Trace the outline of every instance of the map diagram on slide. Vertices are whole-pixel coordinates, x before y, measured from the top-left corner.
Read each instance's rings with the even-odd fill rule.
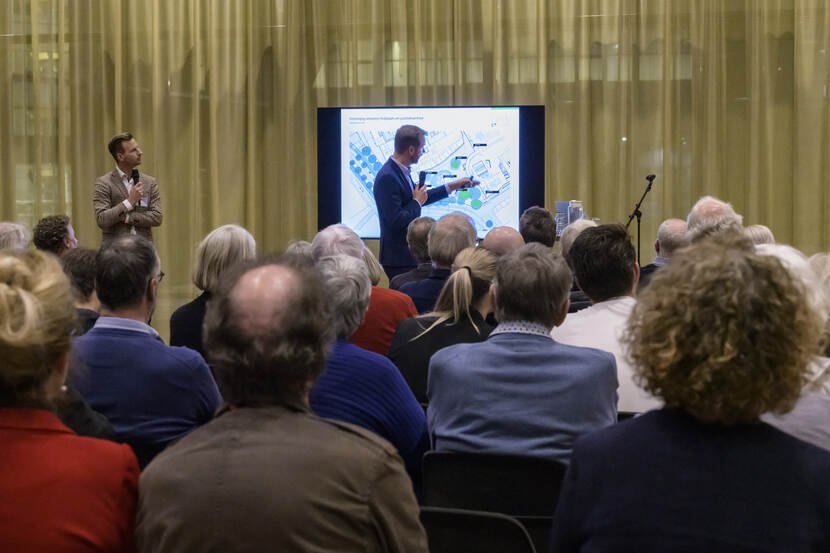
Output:
[[[460,211],[471,217],[480,238],[490,229],[502,225],[517,226],[518,183],[518,145],[513,135],[518,135],[517,129],[505,129],[501,117],[494,117],[489,121],[476,120],[472,128],[460,128],[457,124],[441,128],[429,127],[426,142],[426,151],[417,164],[411,167],[411,178],[417,183],[420,170],[427,173],[427,187],[436,187],[466,176],[481,182],[479,186],[455,192],[448,197],[424,207],[420,215],[437,219],[453,211]],[[348,164],[348,179],[343,178],[341,214],[343,223],[363,237],[379,236],[379,226],[373,192],[374,176],[393,152],[395,130],[362,129],[353,127],[348,135],[348,158],[343,157],[344,165]]]

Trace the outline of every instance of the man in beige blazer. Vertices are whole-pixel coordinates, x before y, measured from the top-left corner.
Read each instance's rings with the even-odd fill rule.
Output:
[[[117,236],[125,234],[139,234],[152,241],[151,227],[160,225],[162,221],[162,211],[157,183],[152,176],[141,173],[137,183],[132,179],[132,172],[140,164],[143,153],[136,141],[130,133],[126,132],[115,135],[110,141],[108,147],[116,163],[116,170],[96,178],[95,182],[93,203],[97,224],[102,230],[102,243],[106,243]]]

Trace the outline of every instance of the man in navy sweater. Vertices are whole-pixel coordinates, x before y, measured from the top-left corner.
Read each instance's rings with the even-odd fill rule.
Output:
[[[380,262],[390,280],[395,276],[415,268],[417,263],[407,247],[406,234],[409,223],[421,215],[421,207],[445,198],[454,191],[478,185],[478,181],[468,178],[459,179],[438,187],[427,190],[425,185],[417,186],[410,174],[410,166],[416,164],[425,151],[425,143],[426,131],[414,125],[404,125],[397,130],[394,141],[395,151],[378,172],[374,181],[373,192],[377,206],[380,223]]]

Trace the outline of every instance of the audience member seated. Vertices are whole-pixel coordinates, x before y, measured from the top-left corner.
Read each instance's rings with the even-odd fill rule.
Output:
[[[444,450],[532,455],[567,463],[574,440],[580,435],[616,423],[617,383],[615,362],[612,354],[591,348],[584,348],[556,343],[550,336],[551,328],[562,323],[567,314],[571,274],[564,260],[542,244],[529,244],[499,260],[493,287],[495,311],[500,322],[485,342],[450,346],[435,353],[430,362],[428,382],[428,422],[435,449]]]
[[[790,412],[781,414],[765,414],[760,418],[765,422],[787,433],[830,451],[830,427],[827,423],[830,418],[830,358],[823,356],[815,356],[808,365],[807,382],[798,401]],[[807,302],[819,311],[822,319],[826,321],[830,312],[830,298],[822,289],[820,277],[801,252],[787,245],[763,244],[756,247],[758,253],[775,256],[789,271],[794,280],[802,285],[807,295]]]
[[[192,301],[176,309],[170,319],[170,345],[175,346],[185,346],[198,352],[204,357],[202,330],[207,303],[211,296],[211,292],[218,284],[223,273],[237,264],[256,257],[256,243],[252,235],[240,225],[230,224],[218,227],[209,233],[201,242],[196,250],[192,280],[194,284],[203,293]]]
[[[398,290],[403,285],[412,282],[416,282],[424,279],[428,277],[432,269],[432,265],[428,251],[428,235],[435,223],[434,219],[430,217],[420,217],[415,219],[408,225],[406,238],[408,247],[410,252],[418,264],[415,268],[395,276],[390,280],[389,287],[394,290]]]
[[[141,553],[227,551],[302,553],[313,551],[364,552],[427,552],[426,538],[418,519],[418,507],[399,456],[389,443],[364,429],[345,423],[319,418],[308,411],[308,392],[323,367],[333,333],[327,314],[329,300],[313,270],[301,263],[295,269],[280,262],[261,263],[227,274],[209,305],[205,321],[206,345],[228,406],[211,422],[191,433],[158,456],[142,475],[137,523],[138,548]]]
[[[560,236],[560,249],[562,257],[569,263],[569,251],[574,241],[581,232],[588,228],[596,227],[597,223],[592,220],[586,219],[580,219],[565,227]],[[574,280],[569,295],[570,307],[568,312],[573,313],[586,308],[590,305],[590,298],[579,288],[578,283]]]
[[[415,483],[419,484],[421,459],[429,444],[424,412],[394,364],[385,357],[350,344],[347,340],[360,324],[369,305],[371,286],[366,266],[358,259],[344,255],[323,257],[317,264],[317,270],[323,281],[337,339],[329,355],[324,371],[311,391],[310,402],[312,411],[318,415],[355,424],[371,431],[386,439],[396,447]]]
[[[581,438],[576,444],[554,519],[554,548],[557,552],[636,551],[640,553],[830,551],[830,453],[792,437],[758,420],[762,412],[787,413],[798,398],[809,362],[818,349],[823,321],[806,300],[804,291],[775,257],[757,254],[737,232],[737,240],[728,236],[701,241],[660,271],[635,305],[626,334],[630,356],[646,389],[664,400],[666,407]]]
[[[212,375],[201,355],[187,348],[166,346],[149,323],[156,304],[158,284],[163,276],[158,258],[151,242],[142,237],[126,235],[109,241],[97,255],[95,284],[101,304],[101,315],[89,332],[74,340],[73,347],[77,369],[70,377],[71,383],[95,410],[107,417],[115,428],[118,439],[132,445],[142,467],[169,443],[211,419],[221,399]]]
[[[303,240],[292,240],[285,249],[285,255],[289,256],[306,264],[310,267],[314,265],[314,259],[312,249],[312,245],[310,242]]]
[[[820,287],[824,293],[825,300],[830,306],[830,253],[820,253],[812,255],[808,260],[818,278]],[[825,338],[824,342],[826,347],[824,356],[830,358],[830,317],[828,317],[825,330]],[[830,389],[827,394],[830,396]]]
[[[769,244],[775,244],[775,239],[771,229],[764,225],[758,224],[748,226],[743,229],[745,235],[754,245]]]
[[[481,243],[480,246],[492,252],[499,258],[519,248],[525,244],[524,240],[519,232],[513,228],[508,226],[499,226],[488,231]]]
[[[627,361],[621,340],[628,318],[635,304],[634,294],[637,286],[639,271],[636,261],[636,253],[625,228],[621,225],[600,225],[583,231],[573,243],[569,251],[570,265],[581,289],[588,295],[592,303],[588,308],[569,315],[561,326],[553,329],[552,336],[555,340],[564,344],[596,348],[613,353],[616,359],[619,401],[618,410],[628,412],[643,412],[662,404],[642,389],[633,381],[633,369]]]
[[[64,271],[72,284],[74,303],[78,317],[78,326],[76,330],[76,335],[83,335],[93,327],[99,316],[101,306],[95,288],[96,262],[97,251],[86,248],[77,248],[65,252],[60,259]]]
[[[21,252],[28,249],[30,237],[27,229],[24,225],[12,222],[0,222],[0,250],[9,250]]]
[[[654,247],[656,254],[653,263],[645,266],[640,269],[640,277],[637,288],[638,292],[642,291],[647,285],[654,273],[659,269],[669,263],[676,252],[688,245],[688,240],[686,236],[686,221],[681,219],[671,218],[662,222],[658,228]]]
[[[695,243],[707,237],[723,233],[743,231],[742,217],[735,212],[731,204],[710,196],[704,196],[691,209],[687,217],[687,240],[691,243]]]
[[[484,248],[466,248],[458,254],[452,267],[452,273],[440,294],[433,312],[416,318],[403,320],[398,326],[390,350],[389,357],[398,368],[419,402],[427,403],[427,379],[430,357],[439,350],[453,344],[485,341],[493,328],[484,320],[492,310],[491,283],[495,273],[496,255]]]
[[[400,291],[411,297],[419,314],[423,314],[433,310],[439,294],[450,274],[450,268],[457,254],[465,248],[475,246],[476,232],[474,227],[467,216],[459,212],[454,212],[444,216],[435,223],[428,236],[428,246],[429,256],[432,261],[433,267],[428,277],[420,281],[407,284],[401,287]]]
[[[76,239],[74,230],[70,222],[70,218],[65,215],[51,215],[40,219],[36,225],[33,232],[33,240],[35,247],[39,250],[49,252],[59,256],[69,249],[73,249],[78,247],[78,240]]]
[[[536,206],[528,207],[522,214],[519,223],[519,231],[525,243],[537,242],[552,248],[556,240],[556,224],[554,219],[550,212],[542,207]]]
[[[0,358],[0,438],[3,471],[0,475],[0,542],[2,550],[15,553],[66,552],[118,552],[134,550],[133,535],[138,469],[135,457],[129,447],[102,440],[79,437],[58,420],[53,411],[62,393],[75,318],[70,285],[56,259],[40,252],[14,253],[0,252]]]
[[[386,356],[397,325],[401,320],[418,315],[415,306],[408,296],[398,291],[372,286],[369,307],[361,325],[351,336],[350,342],[358,347]],[[355,232],[340,223],[325,228],[316,235],[312,242],[312,257],[316,260],[335,255],[347,255],[362,260],[365,264],[372,254]]]

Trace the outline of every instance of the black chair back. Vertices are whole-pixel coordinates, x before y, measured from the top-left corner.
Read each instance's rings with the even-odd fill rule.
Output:
[[[514,518],[503,514],[432,507],[422,507],[420,517],[426,531],[431,553],[463,553],[467,552],[486,553],[535,553],[536,550],[528,533],[522,525]]]

